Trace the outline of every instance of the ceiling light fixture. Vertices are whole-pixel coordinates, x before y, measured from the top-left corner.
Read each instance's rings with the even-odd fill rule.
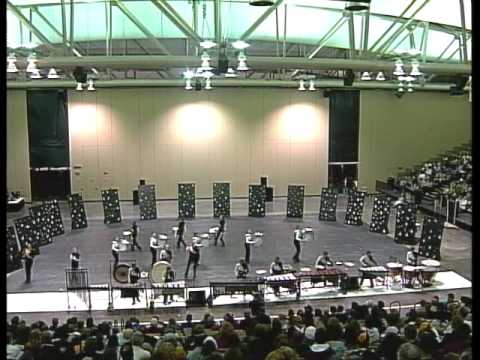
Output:
[[[424,74],[420,71],[420,65],[418,61],[416,60],[412,60],[411,62],[411,66],[412,68],[410,74],[412,76],[420,76]]]
[[[94,86],[94,81],[91,77],[89,80],[88,78],[88,86],[87,90],[90,91],[94,91],[96,90]]]
[[[225,77],[228,78],[234,78],[238,77],[238,76],[233,69],[234,68],[228,68],[227,72],[225,73]]]
[[[58,79],[59,77],[59,76],[56,71],[55,68],[51,68],[48,73],[47,78],[50,79]]]
[[[78,91],[82,91],[83,89],[82,83],[78,82],[77,83],[76,90]]]
[[[238,60],[237,71],[245,71],[249,70],[249,68],[246,63],[246,57],[244,53],[242,52],[241,51],[237,58]]]
[[[235,49],[242,50],[243,50],[249,47],[250,45],[250,44],[242,40],[238,40],[234,42],[233,41],[232,45]]]
[[[270,6],[274,4],[275,3],[271,0],[249,0],[249,4],[252,6]]]
[[[211,85],[211,81],[210,77],[207,77],[205,80],[205,88],[203,89],[207,90],[211,90],[212,89]]]
[[[213,69],[210,65],[209,60],[210,62],[210,57],[207,52],[203,52],[201,56],[201,61],[202,59],[201,65],[202,71],[208,71]]]
[[[299,82],[299,86],[298,90],[301,91],[305,91],[306,89],[304,85],[304,81],[302,78]]]
[[[308,90],[310,91],[314,91],[316,90],[315,86],[314,81],[315,80],[311,79],[309,81],[309,86]]]
[[[361,80],[366,81],[370,81],[371,79],[370,73],[368,72],[363,72],[361,76]]]
[[[15,63],[16,61],[16,57],[14,53],[11,53],[7,58],[7,72],[10,73],[16,73],[18,72],[18,68],[17,68]]]
[[[352,11],[361,11],[368,10],[370,5],[370,0],[364,0],[362,1],[351,1],[347,2],[346,7],[345,5],[345,10]]]
[[[205,49],[209,49],[217,46],[218,45],[214,42],[210,40],[205,40],[201,42],[200,41],[200,46]]]
[[[405,72],[403,68],[403,63],[401,59],[397,59],[395,63],[395,69],[393,73],[393,74],[397,76],[401,76],[405,75]]]
[[[191,82],[191,78],[186,78],[186,84],[185,89],[188,90],[192,90],[193,88]]]
[[[38,69],[36,69],[32,71],[31,74],[30,78],[33,79],[41,79],[42,77]]]
[[[386,79],[383,72],[380,71],[377,75],[376,77],[376,81],[385,81]]]
[[[32,53],[28,58],[27,60],[28,62],[26,70],[26,72],[30,72],[31,73],[38,69],[36,65],[37,61],[35,53]]]

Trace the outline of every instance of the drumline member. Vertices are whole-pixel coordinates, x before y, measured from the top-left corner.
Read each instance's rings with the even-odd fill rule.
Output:
[[[131,246],[131,251],[135,251],[135,248],[138,248],[139,251],[142,251],[142,249],[138,243],[137,244],[138,231],[138,227],[135,221],[132,223],[131,232],[132,241]]]
[[[178,225],[177,236],[177,248],[180,248],[180,243],[182,243],[185,249],[187,246],[184,240],[184,235],[186,230],[186,226],[185,222],[183,218],[180,218],[180,221]]]
[[[296,250],[296,251],[292,259],[295,263],[296,263],[300,262],[301,242],[303,237],[299,226],[297,225],[294,231],[293,244]]]
[[[377,261],[373,258],[371,251],[367,250],[366,253],[361,256],[359,261],[362,267],[369,267],[378,266],[378,265]],[[372,289],[374,286],[374,282],[373,280],[377,277],[372,275],[368,275],[364,272],[363,271],[360,286],[362,285],[365,279],[369,279]]]
[[[409,247],[409,250],[406,255],[406,259],[407,265],[413,266],[417,266],[417,254],[414,250],[414,247]]]
[[[140,278],[140,270],[136,264],[132,264],[128,271],[128,276],[130,285],[131,284],[136,284]],[[136,301],[140,302],[139,293],[138,289],[131,289],[132,301],[133,299],[132,305],[134,305]]]
[[[165,274],[165,283],[173,282],[175,279],[175,273],[172,266],[168,266],[166,271]],[[172,301],[173,303],[173,294],[170,295],[164,295],[164,302],[163,300],[164,305],[167,305],[167,300],[169,305]],[[170,296],[170,301],[168,301],[168,297]]]
[[[251,229],[248,229],[247,233],[245,235],[245,242],[244,240],[245,248],[245,261],[248,265],[250,262],[250,257],[251,251],[250,246],[254,243],[253,240],[253,233]]]
[[[273,275],[279,275],[284,273],[283,265],[278,256],[276,257],[275,257],[273,262],[271,263],[270,268],[270,274]],[[279,296],[280,296],[279,286],[277,285],[272,286],[272,287],[274,291],[274,295]]]
[[[160,247],[156,233],[153,232],[150,238],[150,249],[152,256],[152,267],[157,260],[157,249],[161,248]]]
[[[114,268],[116,268],[118,264],[119,260],[119,253],[120,249],[119,244],[119,237],[116,237],[114,241],[112,243],[112,254],[114,258]]]
[[[238,263],[235,266],[234,272],[237,279],[244,279],[246,278],[248,273],[249,273],[249,267],[245,260],[244,259],[240,259]]]
[[[173,254],[168,244],[167,244],[163,246],[165,247],[161,247],[160,255],[159,257],[160,261],[166,261],[170,263],[171,263],[173,256]]]
[[[322,256],[319,256],[316,261],[315,266],[315,267],[319,267],[319,265],[326,266],[333,266],[334,264],[333,260],[330,257],[327,251],[324,251]]]
[[[195,279],[198,265],[200,258],[200,248],[197,233],[194,233],[193,242],[191,246],[186,247],[187,252],[188,254],[188,258],[187,267],[185,273],[185,278],[188,278],[188,274],[190,267],[191,264],[193,264],[193,279]]]
[[[225,247],[225,243],[223,239],[226,228],[225,220],[223,215],[220,216],[219,229],[216,234],[214,245],[217,246],[217,243],[220,238],[221,244],[222,242],[222,247]]]
[[[26,276],[26,280],[25,283],[30,283],[31,281],[31,269],[33,265],[33,260],[35,255],[34,252],[32,245],[28,242],[26,242],[24,250],[22,255],[24,262]]]
[[[71,269],[74,270],[78,270],[79,266],[80,259],[80,255],[78,252],[76,247],[75,246],[72,250],[72,252],[70,255],[71,265]]]

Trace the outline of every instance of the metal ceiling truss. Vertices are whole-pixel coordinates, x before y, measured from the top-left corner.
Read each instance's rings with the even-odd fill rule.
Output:
[[[277,40],[278,38],[278,15],[277,8],[282,4],[284,0],[277,0],[274,4],[267,9],[253,24],[241,35],[239,39],[244,41],[248,39],[253,33],[270,15],[274,10],[276,13],[277,35]]]

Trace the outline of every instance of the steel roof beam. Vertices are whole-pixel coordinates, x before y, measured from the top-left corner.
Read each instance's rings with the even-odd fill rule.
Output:
[[[239,39],[241,40],[245,40],[266,20],[270,14],[274,11],[282,4],[284,0],[277,0],[274,4],[267,9],[246,31],[241,35]]]
[[[468,62],[467,38],[466,33],[465,15],[464,2],[463,0],[459,0],[460,4],[460,10],[462,29],[462,34],[461,32],[462,39],[463,62]]]
[[[308,55],[308,59],[313,59],[318,52],[325,46],[328,41],[343,25],[349,18],[348,16],[342,15],[342,16],[327,32],[319,41],[316,48]]]
[[[151,0],[152,4],[153,4],[185,35],[190,38],[195,42],[200,43],[202,39],[185,21],[166,0]]]

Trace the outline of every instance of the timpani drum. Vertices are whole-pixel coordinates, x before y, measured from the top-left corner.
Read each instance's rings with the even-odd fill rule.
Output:
[[[169,266],[171,265],[166,261],[157,261],[152,267],[152,269],[150,275],[150,279],[152,283],[161,284],[165,282],[165,278],[166,272]]]
[[[403,266],[402,271],[403,269],[403,274],[404,282],[411,284],[414,280],[418,280],[418,278],[419,272],[417,267],[406,265],[407,266]]]
[[[302,240],[305,241],[313,241],[314,239],[314,233],[312,228],[308,227],[301,229],[302,236]]]
[[[130,267],[128,264],[122,263],[117,265],[113,272],[113,276],[116,281],[120,283],[128,283],[129,281],[128,274]]]
[[[440,262],[436,260],[430,259],[424,259],[426,260],[422,260],[421,263],[423,266],[435,268],[433,267],[440,267]]]
[[[395,262],[390,262],[386,264],[386,266],[390,273],[392,277],[399,276],[403,275],[402,274],[403,264]]]
[[[121,239],[118,243],[119,251],[122,252],[126,251],[128,250],[128,246],[130,245],[129,241],[125,239]]]
[[[158,234],[158,244],[159,246],[164,247],[167,243],[168,238],[167,234],[161,233],[162,234]]]
[[[255,232],[253,235],[253,246],[258,247],[262,246],[264,234],[261,232]]]

